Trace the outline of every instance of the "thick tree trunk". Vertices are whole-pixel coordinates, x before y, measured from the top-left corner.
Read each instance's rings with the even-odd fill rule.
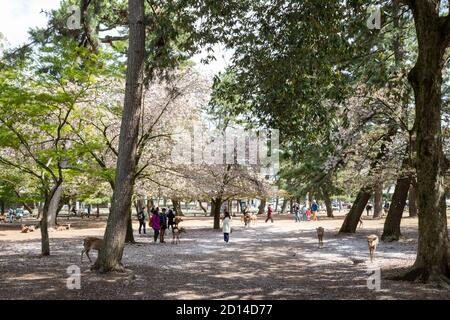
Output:
[[[339,232],[342,233],[355,233],[360,219],[365,207],[371,196],[371,190],[366,189],[362,188],[359,192],[354,202],[350,211],[345,218],[344,222]]]
[[[0,201],[0,212],[3,216],[5,213],[5,201]]]
[[[373,218],[378,218],[382,216],[383,212],[383,186],[382,182],[378,182],[375,187],[374,192],[374,211]]]
[[[274,212],[278,212],[279,201],[279,197],[277,195],[276,199],[275,208],[274,207]]]
[[[265,208],[267,200],[266,198],[262,198],[261,201],[261,202],[258,208],[258,213],[257,213],[258,215],[263,214],[264,214],[265,210]]]
[[[281,210],[281,213],[285,213],[287,207],[288,201],[286,198],[283,198],[283,202]]]
[[[401,278],[408,280],[414,280],[418,279],[424,282],[432,281],[437,283],[450,285],[450,269],[448,263],[448,236],[444,177],[446,170],[445,158],[442,147],[441,119],[441,101],[442,71],[445,61],[444,57],[449,44],[450,34],[448,26],[448,17],[440,17],[440,6],[436,5],[436,1],[423,0],[409,2],[414,17],[418,44],[418,56],[416,64],[410,72],[408,78],[414,90],[416,110],[416,117],[415,121],[417,136],[416,144],[417,158],[417,199],[419,223],[419,233],[417,257],[412,269]]]
[[[123,271],[122,260],[128,221],[130,217],[131,204],[136,164],[136,153],[141,111],[143,83],[143,77],[145,54],[144,0],[128,0],[129,18],[129,41],[126,88],[125,93],[125,100],[120,133],[117,165],[111,214],[108,219],[104,240],[104,245],[100,252],[94,268],[102,272],[108,272],[114,270]]]
[[[417,217],[418,213],[416,199],[416,189],[413,182],[411,184],[408,195],[409,211],[409,216],[412,217]]]
[[[333,213],[332,202],[328,191],[326,188],[322,188],[322,193],[326,208],[327,213],[327,217],[332,218],[334,217]]]
[[[184,216],[183,211],[182,213],[181,202],[178,200],[171,199],[173,206],[176,212],[176,215],[179,216]]]
[[[136,243],[136,242],[134,238],[132,223],[132,210],[130,210],[130,212],[127,224],[127,230],[125,240],[126,243]]]
[[[100,208],[98,203],[96,206],[96,217],[99,218],[100,216]]]
[[[400,225],[403,214],[404,208],[406,203],[407,195],[410,183],[410,177],[399,177],[397,181],[389,210],[385,221],[383,233],[381,239],[384,241],[398,241],[401,235]]]
[[[220,211],[222,203],[222,199],[220,198],[215,198],[211,200],[211,214],[214,218],[213,230],[214,229],[220,229]]]

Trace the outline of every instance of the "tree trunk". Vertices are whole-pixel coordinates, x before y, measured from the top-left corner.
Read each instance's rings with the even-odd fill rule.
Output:
[[[398,241],[401,235],[400,225],[403,214],[404,209],[406,202],[408,190],[410,183],[410,177],[399,177],[397,181],[391,203],[386,219],[383,232],[381,239],[384,241]]]
[[[136,242],[134,238],[132,223],[132,211],[130,208],[130,212],[127,224],[127,230],[125,240],[126,243],[136,243]]]
[[[343,223],[339,232],[342,233],[355,233],[360,219],[365,207],[371,196],[371,190],[362,188],[359,192],[352,206]]]
[[[416,196],[416,189],[413,182],[410,187],[408,195],[409,211],[409,216],[412,217],[417,217],[418,213],[417,209]]]
[[[374,194],[374,211],[373,218],[378,218],[382,216],[383,212],[383,186],[382,182],[378,182],[375,187]]]
[[[136,153],[141,111],[143,83],[143,76],[145,53],[144,0],[128,0],[129,32],[129,41],[126,88],[125,93],[125,100],[120,133],[117,164],[111,214],[109,216],[104,238],[104,243],[94,267],[101,272],[108,272],[114,270],[124,271],[121,261],[123,253],[128,221],[130,217],[131,204],[136,164]]]
[[[200,207],[205,214],[207,213],[207,210],[203,205],[202,201],[199,200],[198,202]]]
[[[259,209],[258,211],[258,215],[263,214],[264,214],[265,210],[265,208],[267,200],[266,198],[262,198],[261,201],[261,202],[258,208]]]
[[[62,181],[58,181],[55,185],[49,192],[45,194],[45,201],[42,214],[42,218],[39,225],[41,233],[41,252],[42,256],[46,256],[50,255],[49,237],[48,230],[48,221],[49,221],[48,217],[50,204],[55,195],[60,187]]]
[[[285,213],[287,206],[288,200],[285,198],[283,198],[283,202],[281,210],[281,213]]]
[[[99,218],[100,216],[100,208],[98,203],[96,206],[96,217]]]
[[[277,212],[278,210],[279,202],[279,198],[277,195],[276,200],[274,212]]]
[[[333,212],[332,203],[328,190],[326,188],[322,188],[323,199],[324,199],[325,204],[327,213],[327,217],[332,218],[334,218]]]
[[[5,215],[5,201],[1,201],[0,204],[0,209],[1,215]]]
[[[440,17],[440,6],[433,0],[410,1],[409,4],[414,17],[418,47],[418,57],[415,65],[408,75],[408,79],[414,91],[416,110],[416,116],[415,121],[417,137],[416,143],[417,159],[417,199],[419,223],[419,233],[417,257],[412,269],[400,278],[408,280],[414,280],[418,279],[424,282],[431,281],[448,285],[450,281],[450,269],[448,263],[448,236],[444,176],[447,169],[442,147],[441,116],[441,101],[442,71],[445,62],[446,50],[449,44],[450,36],[449,25],[447,16]]]
[[[183,214],[180,201],[172,199],[173,200],[171,200],[177,216],[184,216],[184,214]]]
[[[56,219],[61,198],[62,194],[63,188],[62,184],[60,184],[53,194],[53,195],[47,208],[47,226],[48,228],[52,228],[56,226]]]
[[[220,198],[215,198],[211,200],[211,214],[212,214],[214,218],[214,222],[213,229],[220,229],[220,211],[222,203],[222,199]]]

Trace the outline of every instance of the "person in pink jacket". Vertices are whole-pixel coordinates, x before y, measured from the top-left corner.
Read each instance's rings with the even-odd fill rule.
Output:
[[[159,236],[160,228],[160,221],[159,212],[159,208],[157,208],[153,210],[151,221],[152,223],[152,228],[154,231],[154,242],[156,242]]]

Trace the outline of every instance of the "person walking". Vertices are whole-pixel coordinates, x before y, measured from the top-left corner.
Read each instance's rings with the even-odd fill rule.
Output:
[[[146,234],[146,215],[145,211],[141,208],[141,209],[138,214],[139,228],[139,234],[141,234],[141,231],[143,227],[143,234]]]
[[[168,227],[169,231],[171,226],[172,227],[172,231],[173,233],[173,228],[174,224],[175,214],[174,212],[170,207],[167,215],[168,221]]]
[[[231,219],[230,215],[228,211],[225,211],[223,221],[223,227],[224,239],[225,243],[227,243],[229,242],[229,238],[231,231]]]
[[[152,228],[154,231],[154,242],[156,243],[157,240],[159,236],[160,230],[160,221],[159,212],[158,208],[153,211],[151,222],[152,220]]]
[[[294,203],[293,207],[293,211],[295,222],[300,222],[300,218],[299,216],[300,212],[300,208],[298,203]]]
[[[267,224],[268,219],[269,221],[270,219],[273,224],[273,217],[272,219],[273,211],[272,206],[273,205],[269,204],[267,212],[267,217],[265,221]]]
[[[318,203],[314,200],[311,206],[312,215],[312,219],[313,221],[317,220],[317,215],[319,207]]]
[[[369,212],[370,213],[372,209],[372,205],[370,203],[368,204],[367,204],[366,208],[367,216],[369,216]]]
[[[163,207],[162,212],[160,215],[160,243],[165,243],[164,239],[165,231],[167,228],[167,221],[168,221],[166,213],[166,208],[164,208]]]

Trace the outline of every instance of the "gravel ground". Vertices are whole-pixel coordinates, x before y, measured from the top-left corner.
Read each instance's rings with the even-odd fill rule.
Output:
[[[320,221],[294,223],[291,217],[275,215],[275,223],[264,223],[262,218],[249,228],[244,228],[239,218],[234,218],[230,244],[224,244],[222,232],[212,230],[212,219],[208,217],[187,217],[182,224],[187,230],[178,246],[171,244],[171,232],[165,244],[153,243],[152,232],[144,236],[135,235],[137,243],[125,247],[123,262],[129,270],[125,273],[102,275],[90,271],[90,264],[86,257],[80,265],[82,239],[86,236],[103,236],[105,221],[76,221],[72,230],[51,232],[51,257],[39,257],[40,247],[39,232],[24,234],[6,225],[0,225],[0,299],[302,299],[450,299],[450,291],[421,284],[388,280],[384,278],[402,271],[414,262],[417,243],[417,219],[406,218],[402,222],[404,239],[395,243],[381,243],[378,248],[376,259],[373,263],[369,262],[366,236],[374,233],[380,235],[384,221],[365,219],[363,228],[354,235],[338,235],[338,230],[342,222],[342,216],[329,220],[321,215]],[[66,285],[68,276],[67,269],[71,264],[81,267],[81,290],[69,290]],[[367,286],[368,277],[372,274],[369,270],[380,270],[381,276],[380,290],[370,290]],[[316,231],[317,226],[325,227],[324,248],[318,249]],[[359,264],[352,263],[353,259],[362,260]],[[93,261],[97,253],[92,253]]]

